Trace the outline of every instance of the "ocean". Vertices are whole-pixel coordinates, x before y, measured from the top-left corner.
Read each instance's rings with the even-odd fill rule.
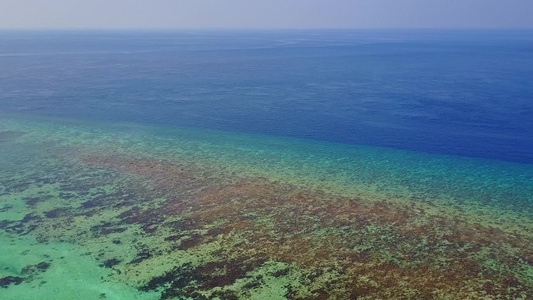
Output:
[[[530,299],[533,293],[533,30],[203,30],[133,31],[0,31],[0,299],[472,299],[483,298]]]

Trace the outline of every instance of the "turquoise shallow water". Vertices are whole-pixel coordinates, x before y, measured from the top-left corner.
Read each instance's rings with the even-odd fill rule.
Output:
[[[317,249],[275,242],[305,256],[286,256],[281,249],[249,256],[239,265],[248,266],[244,261],[267,261],[248,269],[234,279],[217,285],[202,275],[186,284],[179,285],[180,272],[172,269],[202,268],[206,261],[234,264],[242,241],[252,246],[263,234],[285,236],[283,240],[316,239],[317,245],[326,240],[324,234],[355,243],[345,251],[379,253],[378,265],[395,260],[399,269],[412,262],[397,263],[399,253],[425,253],[417,264],[442,256],[453,266],[455,256],[463,251],[449,245],[457,244],[472,250],[482,273],[515,278],[521,284],[505,284],[495,279],[495,293],[525,297],[533,279],[530,257],[533,222],[533,167],[526,164],[423,153],[378,147],[361,146],[199,129],[144,126],[130,123],[94,123],[83,121],[3,115],[0,121],[0,166],[2,182],[0,193],[0,223],[4,231],[2,240],[11,242],[0,256],[5,278],[22,278],[20,283],[5,281],[0,293],[9,299],[35,299],[35,295],[50,295],[60,291],[57,299],[97,299],[172,299],[232,296],[251,299],[320,297],[322,292],[337,298],[349,297],[342,284],[335,283],[336,290],[322,289],[332,278],[350,276],[328,266],[317,281],[302,283],[306,273],[320,266],[309,267],[305,254],[319,262]],[[316,215],[306,210],[296,217],[304,224],[290,225],[286,215],[290,210],[315,207],[327,213]],[[339,215],[352,208],[334,208],[345,201],[364,206],[345,217]],[[195,225],[176,227],[185,237],[175,237],[174,224],[190,218]],[[434,242],[423,242],[415,238],[418,226],[430,226],[421,234]],[[345,236],[351,231],[355,234],[364,227],[367,238],[361,241]],[[413,296],[422,288],[411,282],[413,287],[395,292]],[[485,232],[495,232],[498,243],[484,244]],[[460,292],[441,287],[438,298],[445,298]],[[232,223],[230,233],[218,234],[213,241],[208,233],[216,229],[222,232]],[[322,264],[336,260],[337,250],[330,249]],[[51,265],[43,271],[35,267],[40,261]],[[385,204],[390,208],[377,210],[365,207]],[[374,293],[364,294],[369,299],[384,297]],[[357,275],[362,286],[369,275]],[[406,221],[394,220],[402,210]],[[294,208],[291,203],[296,200],[304,201]],[[437,252],[430,244],[444,246]],[[395,244],[402,245],[400,249],[387,249]],[[226,259],[213,253],[228,253]],[[323,225],[329,221],[345,225]],[[266,200],[267,210],[258,205]],[[202,280],[211,284],[210,288],[202,285]],[[406,233],[393,233],[405,227]],[[363,218],[368,225],[357,225]],[[218,210],[229,205],[230,211]],[[392,241],[381,246],[383,239]],[[480,287],[472,283],[474,292]]]
[[[37,142],[57,146],[84,145],[90,151],[112,148],[119,153],[135,154],[140,153],[148,157],[172,160],[182,157],[229,166],[241,172],[260,175],[275,174],[286,180],[312,181],[326,186],[330,185],[347,189],[352,188],[378,192],[391,197],[410,197],[424,201],[448,201],[452,204],[459,201],[471,202],[503,209],[511,209],[517,212],[531,213],[533,189],[533,169],[532,165],[492,160],[438,155],[378,147],[348,145],[314,141],[185,128],[150,127],[127,123],[120,124],[79,122],[71,120],[59,122],[22,120],[3,120],[3,127],[8,131],[23,131],[26,126],[33,132],[20,137],[21,141]]]

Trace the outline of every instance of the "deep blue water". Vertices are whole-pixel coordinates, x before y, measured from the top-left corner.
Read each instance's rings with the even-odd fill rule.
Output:
[[[112,121],[123,121],[170,126],[186,126],[358,144],[383,146],[425,152],[533,163],[533,31],[459,31],[310,30],[306,31],[95,31],[0,31],[0,112]]]

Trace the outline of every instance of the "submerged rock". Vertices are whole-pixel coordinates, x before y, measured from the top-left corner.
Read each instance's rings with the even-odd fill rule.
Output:
[[[0,279],[0,287],[5,288],[12,284],[18,285],[24,281],[25,279],[25,278],[14,276],[9,276],[1,278]]]

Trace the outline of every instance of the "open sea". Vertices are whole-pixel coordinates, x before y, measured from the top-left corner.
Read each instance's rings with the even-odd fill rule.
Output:
[[[64,299],[533,299],[533,30],[219,30],[139,31],[0,31],[0,300]]]

